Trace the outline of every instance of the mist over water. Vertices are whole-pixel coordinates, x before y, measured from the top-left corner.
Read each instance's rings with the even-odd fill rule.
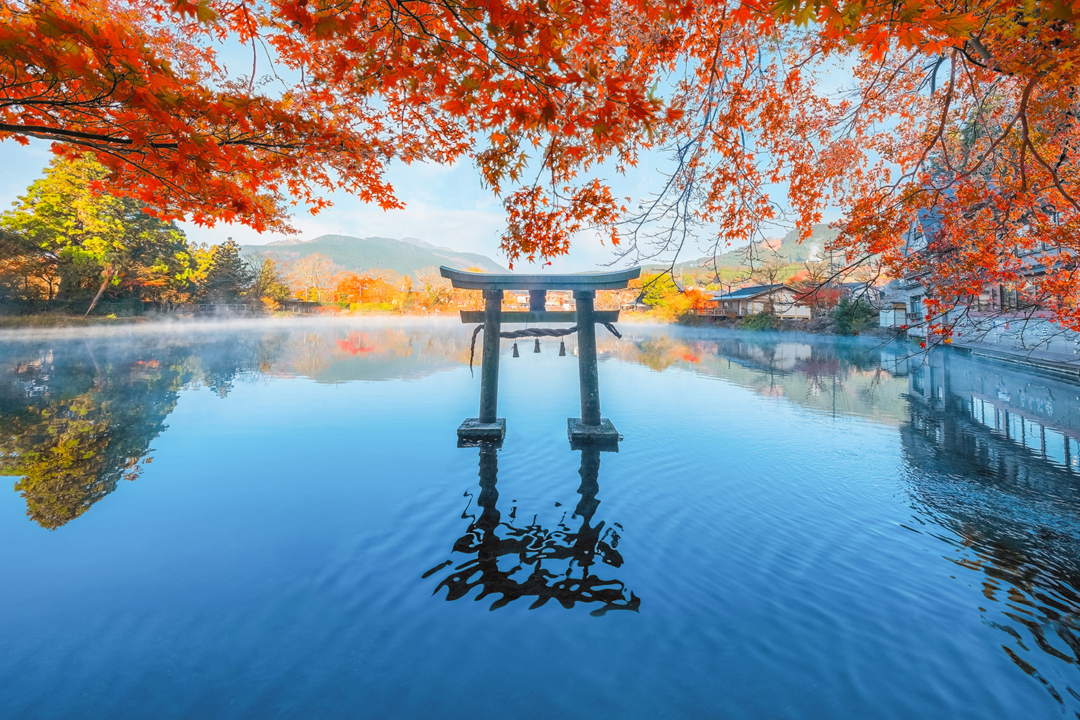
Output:
[[[447,717],[1057,717],[1080,712],[1080,386],[947,351],[915,357],[908,346],[794,335],[765,335],[622,324],[623,340],[598,332],[602,410],[625,437],[617,453],[570,449],[565,419],[579,415],[575,342],[520,343],[518,359],[503,341],[499,402],[509,430],[502,449],[457,448],[455,428],[478,409],[479,369],[468,370],[471,328],[452,320],[307,319],[0,332],[0,527],[0,718]]]

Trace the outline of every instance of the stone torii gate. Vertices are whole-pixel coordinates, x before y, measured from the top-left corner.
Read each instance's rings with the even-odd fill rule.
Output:
[[[484,291],[485,311],[460,311],[462,323],[482,323],[484,329],[479,417],[466,419],[457,430],[459,441],[501,441],[505,434],[506,420],[497,416],[500,335],[502,323],[538,323],[569,322],[577,324],[581,418],[568,418],[568,434],[572,443],[595,442],[605,444],[618,441],[619,435],[610,420],[601,417],[596,352],[595,323],[610,324],[618,319],[619,311],[598,311],[594,309],[595,291],[626,288],[630,280],[640,277],[640,267],[617,272],[550,275],[487,274],[455,270],[444,266],[440,268],[441,276],[450,280],[454,288]],[[568,290],[573,292],[576,310],[571,312],[545,311],[547,290]],[[503,312],[501,308],[503,293],[508,290],[528,290],[530,298],[530,311]]]

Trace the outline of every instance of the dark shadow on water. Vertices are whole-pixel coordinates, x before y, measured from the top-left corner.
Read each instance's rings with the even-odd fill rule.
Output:
[[[607,528],[605,521],[591,524],[598,507],[600,448],[592,447],[581,448],[579,500],[567,524],[565,516],[552,530],[537,524],[535,515],[530,523],[518,524],[515,507],[504,520],[498,506],[498,449],[493,446],[484,446],[479,449],[480,491],[476,499],[480,515],[470,514],[468,506],[461,517],[472,519],[464,535],[453,544],[453,551],[471,557],[455,566],[436,586],[435,595],[445,587],[448,601],[460,599],[479,589],[476,600],[498,595],[490,609],[495,610],[517,600],[533,599],[529,609],[541,607],[553,599],[568,609],[579,603],[599,604],[590,614],[600,616],[612,610],[639,610],[640,599],[619,580],[601,578],[603,567],[619,568],[624,561],[617,549],[620,537],[617,524]],[[449,560],[424,574],[425,578],[436,574],[454,562]]]

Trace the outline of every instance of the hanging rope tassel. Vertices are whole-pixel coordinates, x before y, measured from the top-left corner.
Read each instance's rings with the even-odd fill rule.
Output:
[[[472,377],[472,370],[474,362],[475,346],[477,335],[484,329],[484,325],[480,323],[474,330],[472,334],[470,346],[470,351],[469,364],[470,374]]]
[[[535,341],[533,353],[540,353],[541,349],[539,339],[540,338],[536,338]]]
[[[516,358],[519,357],[519,352],[518,347],[516,342],[514,342],[512,348],[512,357]]]
[[[564,341],[560,341],[560,345],[559,354],[560,357],[564,357],[566,354],[565,344]]]

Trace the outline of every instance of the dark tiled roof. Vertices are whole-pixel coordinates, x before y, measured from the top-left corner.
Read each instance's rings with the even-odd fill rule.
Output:
[[[712,293],[713,300],[722,300],[745,299],[750,298],[773,291],[773,290],[786,287],[784,284],[775,284],[771,285],[753,286],[741,288],[726,294],[719,292]]]

